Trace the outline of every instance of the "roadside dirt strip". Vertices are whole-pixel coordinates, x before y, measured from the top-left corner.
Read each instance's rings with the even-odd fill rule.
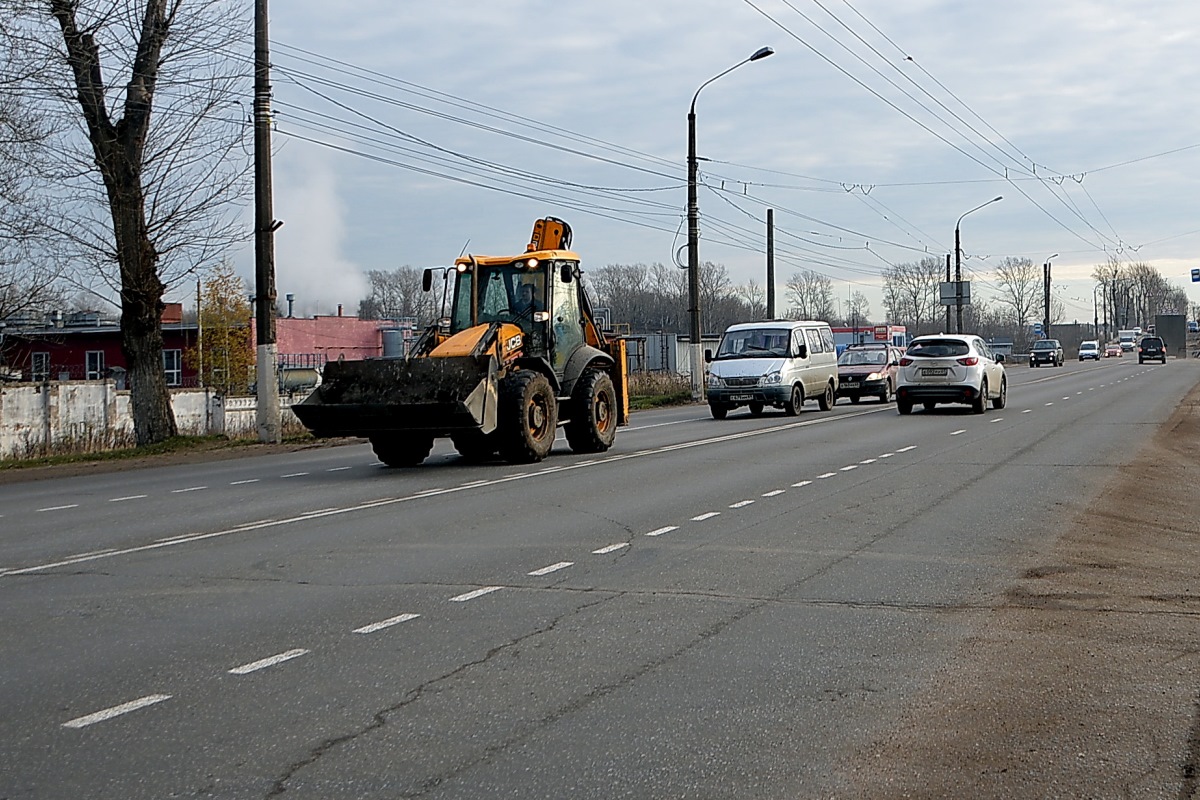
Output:
[[[1114,478],[1089,508],[1063,523],[1060,536],[1032,561],[990,617],[890,734],[858,754],[845,780],[850,797],[888,798],[1162,798],[1200,800],[1200,468],[1200,387],[1194,389],[1146,448]]]

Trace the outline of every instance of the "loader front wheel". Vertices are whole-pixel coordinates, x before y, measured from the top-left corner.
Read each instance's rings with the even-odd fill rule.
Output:
[[[617,424],[617,414],[615,390],[610,376],[603,371],[589,370],[580,377],[572,393],[572,403],[571,420],[565,424],[566,439],[574,453],[594,453],[608,451],[615,439]]]
[[[557,398],[547,378],[537,371],[520,370],[507,377],[501,385],[498,412],[498,431],[500,455],[507,461],[514,463],[529,463],[541,461],[551,450],[556,433],[557,423]]]
[[[433,436],[405,434],[406,435],[371,436],[370,441],[374,452],[381,462],[390,467],[406,467],[419,465],[431,452],[433,445]]]

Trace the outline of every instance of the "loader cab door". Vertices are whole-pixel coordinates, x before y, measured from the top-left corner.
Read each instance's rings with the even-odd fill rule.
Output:
[[[561,375],[569,358],[585,341],[579,297],[579,278],[577,270],[570,281],[563,281],[562,269],[557,267],[547,272],[547,278],[552,282],[551,331],[553,346],[551,363],[556,374]]]

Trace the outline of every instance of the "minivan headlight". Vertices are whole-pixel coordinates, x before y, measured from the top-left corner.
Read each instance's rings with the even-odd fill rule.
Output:
[[[709,388],[720,388],[724,385],[721,377],[715,374],[709,373],[707,383]]]
[[[760,380],[761,385],[766,386],[779,385],[782,381],[782,377],[780,371],[776,371],[763,376]]]

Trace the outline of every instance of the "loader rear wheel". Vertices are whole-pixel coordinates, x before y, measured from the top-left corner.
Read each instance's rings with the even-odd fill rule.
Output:
[[[557,398],[547,378],[540,373],[530,370],[520,370],[505,379],[501,386],[498,411],[498,443],[501,456],[510,463],[528,463],[541,461],[551,450],[556,433],[557,423]]]
[[[466,461],[474,463],[485,461],[492,457],[497,451],[497,437],[493,434],[484,434],[478,430],[468,430],[451,434],[452,443],[462,458]]]
[[[589,370],[579,378],[572,393],[572,407],[571,420],[565,424],[566,439],[574,453],[594,453],[607,451],[615,440],[617,424],[617,412],[615,390],[610,376],[601,370]]]
[[[376,436],[370,437],[372,449],[381,462],[390,467],[405,467],[419,465],[431,452],[433,445],[433,436],[404,434],[402,435]]]

